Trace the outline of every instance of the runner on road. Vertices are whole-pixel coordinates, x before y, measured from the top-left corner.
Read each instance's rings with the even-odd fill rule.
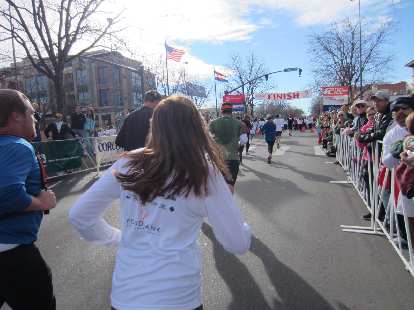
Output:
[[[294,123],[294,117],[293,119],[292,115],[289,115],[287,122],[288,122],[288,128],[289,136],[292,136],[292,132]]]
[[[274,122],[276,126],[276,137],[277,149],[281,148],[280,147],[280,140],[282,135],[284,124],[284,119],[279,116],[281,115],[277,114],[275,119]]]
[[[215,236],[227,251],[236,254],[244,254],[250,248],[251,232],[250,227],[246,224],[222,175],[228,173],[219,149],[210,136],[194,104],[189,99],[179,96],[170,96],[162,101],[154,110],[149,138],[145,148],[129,152],[117,161],[78,201],[70,211],[69,217],[72,224],[81,234],[85,240],[101,245],[117,245],[117,250],[111,288],[111,309],[122,310],[130,309],[161,310],[202,310],[202,263],[199,246],[197,241],[204,219],[207,218]],[[109,225],[103,218],[104,211],[116,200],[120,200],[121,230]],[[41,307],[27,307],[18,309],[31,310],[46,310]]]
[[[271,164],[273,149],[276,137],[276,126],[272,119],[272,117],[269,113],[266,118],[267,120],[266,122],[261,129],[265,137],[265,140],[268,145],[268,152],[269,154],[267,160],[269,164]]]
[[[35,244],[45,210],[53,209],[56,205],[56,198],[54,192],[44,189],[41,167],[30,142],[36,135],[34,110],[28,98],[18,91],[9,89],[0,89],[0,234],[0,309],[5,302],[13,309],[27,309],[56,310],[56,303],[53,288],[51,271]]]
[[[237,120],[232,117],[232,105],[225,103],[222,106],[222,114],[223,116],[211,122],[209,127],[210,131],[214,136],[215,141],[221,146],[221,150],[223,151],[227,166],[231,174],[231,180],[227,179],[227,183],[232,186],[234,191],[234,188],[239,170],[239,165],[240,165],[238,153],[240,136],[242,132],[242,127],[241,122]]]

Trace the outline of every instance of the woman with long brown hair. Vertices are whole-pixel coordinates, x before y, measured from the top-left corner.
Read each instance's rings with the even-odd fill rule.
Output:
[[[203,120],[191,100],[178,96],[171,96],[161,101],[154,111],[148,141],[144,148],[130,152],[116,162],[79,200],[70,212],[70,220],[86,240],[101,244],[118,245],[115,267],[113,275],[111,300],[113,308],[119,310],[141,309],[164,310],[185,310],[202,309],[201,278],[201,263],[197,240],[203,220],[207,217],[217,239],[229,252],[243,254],[249,249],[251,235],[249,226],[244,222],[223,176],[228,173],[218,147],[209,135]],[[121,231],[113,227],[101,218],[105,210],[112,202],[120,197]]]

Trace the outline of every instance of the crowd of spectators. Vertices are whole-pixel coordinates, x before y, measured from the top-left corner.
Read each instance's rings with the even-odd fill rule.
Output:
[[[80,106],[74,106],[72,112],[65,115],[64,113],[58,112],[50,115],[46,115],[40,111],[39,107],[35,102],[33,106],[35,110],[36,128],[36,136],[33,140],[33,142],[38,142],[50,140],[63,140],[77,138],[86,138],[102,136],[115,135],[117,132],[116,127],[110,122],[106,121],[98,127],[97,117],[93,109],[91,108],[82,111]]]
[[[367,100],[357,100],[350,106],[342,106],[340,110],[322,113],[315,124],[318,135],[318,142],[326,151],[327,155],[335,156],[338,148],[345,145],[337,143],[345,138],[355,143],[360,152],[359,158],[352,158],[353,162],[358,161],[362,168],[359,172],[360,180],[365,184],[367,202],[371,206],[371,197],[372,185],[375,181],[380,189],[378,221],[386,222],[386,211],[393,198],[397,214],[397,222],[402,241],[402,246],[407,248],[407,226],[411,234],[411,239],[414,240],[414,112],[414,97],[400,97],[391,102],[389,94],[385,91],[378,91]],[[373,155],[376,149],[378,151],[379,161],[378,173],[370,175],[368,171],[373,171]],[[394,173],[396,181],[392,185],[390,173]],[[371,220],[371,212],[362,217],[366,220]],[[403,214],[407,215],[409,223],[405,223]],[[391,198],[391,192],[396,193]]]

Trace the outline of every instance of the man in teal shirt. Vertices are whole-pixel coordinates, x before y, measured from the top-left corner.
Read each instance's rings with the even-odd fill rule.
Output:
[[[232,105],[225,102],[222,106],[222,117],[219,118],[211,122],[210,127],[210,131],[214,136],[215,141],[220,145],[225,157],[227,165],[233,179],[227,181],[228,184],[234,187],[237,177],[239,170],[239,158],[238,153],[239,143],[241,131],[241,122],[237,120],[232,117]]]

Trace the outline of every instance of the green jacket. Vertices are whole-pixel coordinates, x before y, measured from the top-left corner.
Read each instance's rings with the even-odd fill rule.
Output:
[[[238,160],[238,150],[241,131],[241,125],[240,121],[236,120],[229,116],[224,116],[211,122],[209,127],[210,131],[214,136],[215,141],[220,145],[223,152],[226,160]]]

